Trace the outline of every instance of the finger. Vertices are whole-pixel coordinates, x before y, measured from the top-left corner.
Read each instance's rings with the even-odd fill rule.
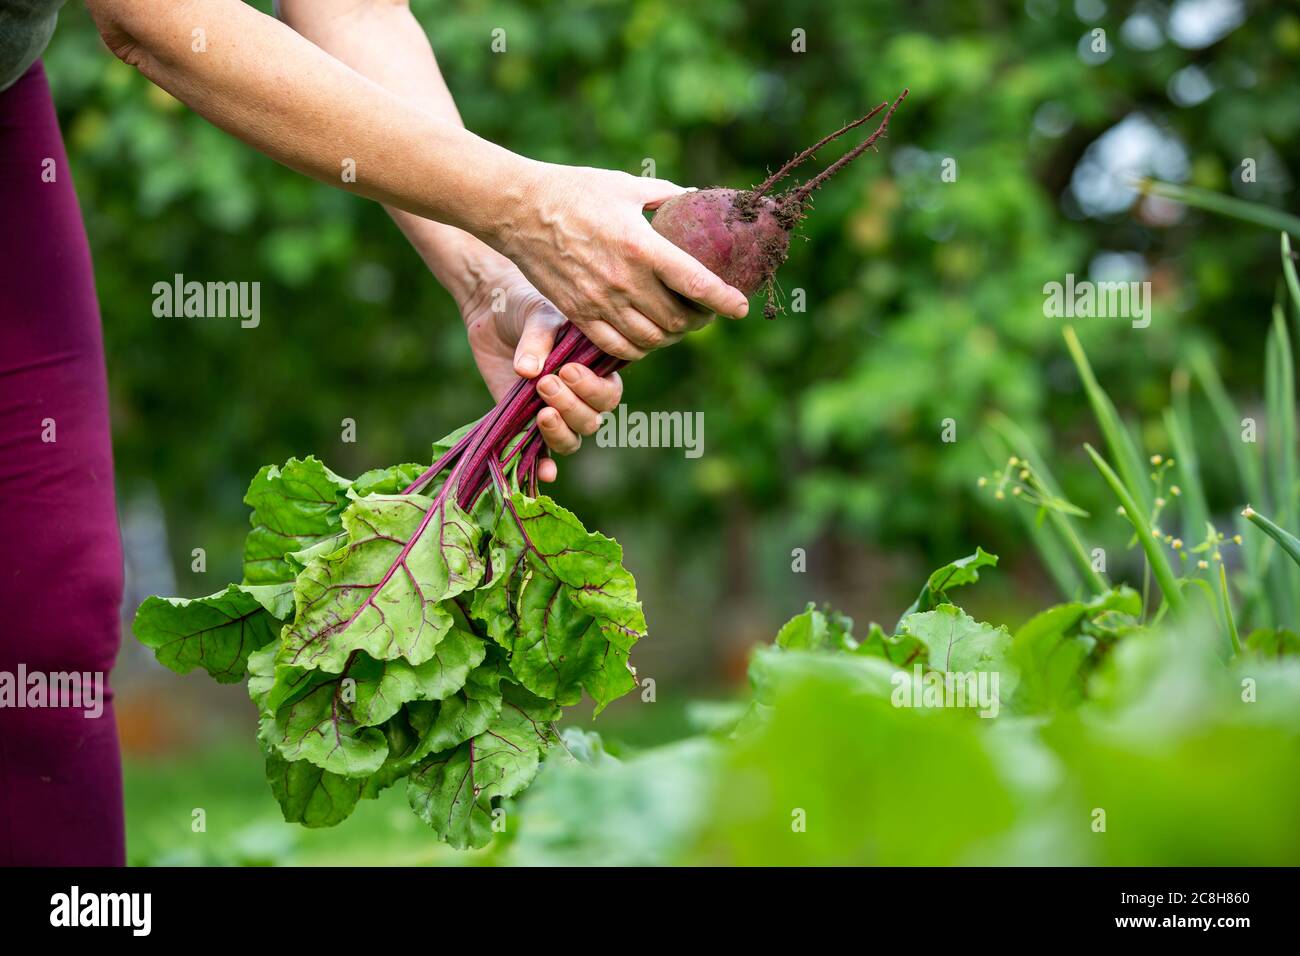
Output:
[[[558,470],[556,462],[551,457],[543,457],[538,460],[536,473],[539,482],[546,483],[550,483],[555,481],[558,474]]]
[[[683,333],[665,328],[634,308],[628,307],[619,311],[619,330],[631,341],[640,348],[650,351],[669,346],[681,339]]]
[[[565,422],[560,413],[553,408],[547,407],[539,412],[537,418],[538,426],[543,438],[550,449],[557,454],[567,455],[576,452],[581,444],[581,436],[574,432]]]
[[[525,320],[515,352],[513,363],[515,373],[525,378],[533,378],[540,372],[554,344],[557,330],[564,322],[563,316],[547,300],[541,300],[541,304],[533,309]]]
[[[685,334],[707,326],[713,319],[714,313],[678,295],[673,294],[668,288],[660,283],[651,295],[651,302],[642,311],[657,325],[671,333]]]
[[[688,191],[693,191],[666,180],[649,177],[634,177],[637,181],[636,193],[642,204],[642,209],[654,209],[661,205],[669,199]]]
[[[617,372],[604,377],[598,376],[588,367],[571,362],[560,369],[559,376],[576,397],[597,412],[610,411],[617,407],[622,395],[623,384]]]
[[[547,375],[538,381],[538,392],[550,407],[558,411],[569,428],[581,435],[592,435],[599,427],[599,412],[576,395],[573,391],[558,375]]]
[[[598,319],[580,327],[584,334],[599,348],[607,354],[631,362],[645,357],[646,351],[636,346],[608,322],[602,319]]]
[[[658,240],[654,245],[654,270],[665,285],[696,303],[719,314],[737,318],[743,318],[748,313],[748,302],[743,293],[724,282],[687,253],[656,233]]]

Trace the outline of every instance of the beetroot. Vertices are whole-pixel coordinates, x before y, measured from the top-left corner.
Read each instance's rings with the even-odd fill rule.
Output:
[[[774,281],[775,272],[786,259],[791,232],[804,217],[810,194],[883,137],[894,111],[907,94],[906,88],[886,113],[878,128],[863,142],[805,184],[774,195],[768,194],[775,184],[829,142],[863,124],[886,108],[885,103],[795,156],[760,185],[751,190],[713,188],[685,193],[666,202],[654,213],[652,227],[728,283],[748,295],[765,288],[768,301],[765,313],[770,319],[776,312]]]
[[[787,256],[791,206],[753,191],[713,188],[682,195],[669,200],[656,212],[652,224],[657,231],[690,254],[726,282],[748,295],[762,288]]]
[[[864,141],[803,185],[771,196],[771,187],[828,143],[871,119],[887,107],[885,103],[801,152],[752,190],[707,189],[676,196],[658,209],[652,220],[653,227],[720,277],[748,295],[765,288],[768,298],[765,314],[770,318],[776,313],[774,275],[787,256],[790,234],[805,215],[811,193],[882,138],[892,114],[907,93],[905,89],[886,113],[878,128]],[[520,379],[500,402],[435,463],[404,490],[406,494],[422,491],[443,471],[450,470],[443,493],[454,492],[460,504],[469,509],[492,484],[503,485],[502,468],[518,458],[518,481],[536,495],[537,464],[547,451],[534,417],[545,404],[535,389],[538,379]],[[550,375],[569,362],[585,365],[601,376],[621,368],[627,363],[601,352],[576,326],[565,324],[541,372]]]

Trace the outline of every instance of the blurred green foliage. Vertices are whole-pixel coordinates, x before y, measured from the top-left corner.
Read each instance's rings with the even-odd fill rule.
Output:
[[[552,760],[520,802],[520,822],[500,861],[519,864],[912,865],[1292,865],[1300,856],[1300,823],[1294,811],[1300,787],[1299,659],[1292,653],[1247,651],[1225,663],[1219,634],[1191,620],[1145,630],[1130,614],[1122,637],[1107,637],[1109,612],[1096,604],[1080,628],[1070,605],[1050,609],[1013,635],[1004,631],[974,669],[1003,678],[991,697],[921,700],[922,664],[898,666],[871,645],[829,632],[820,643],[790,642],[792,623],[752,660],[755,705],[731,732],[697,737],[618,758],[605,755],[584,736],[571,761]],[[925,675],[974,673],[931,649]],[[999,712],[975,710],[995,697],[1003,703]],[[1050,676],[1078,681],[1081,696]]]
[[[1092,602],[1049,608],[1012,633],[969,619],[952,603],[908,613],[897,634],[920,633],[920,622],[940,614],[985,637],[978,653],[970,636],[956,652],[952,635],[932,633],[896,660],[877,625],[856,630],[846,617],[809,607],[752,656],[750,700],[699,702],[685,710],[688,735],[656,706],[638,710],[639,730],[615,719],[606,738],[571,725],[527,791],[503,803],[505,828],[484,851],[460,854],[441,845],[406,811],[401,787],[387,791],[335,828],[309,831],[280,821],[253,747],[228,745],[166,765],[132,761],[126,779],[131,857],[135,863],[185,865],[364,864],[503,865],[1293,865],[1300,856],[1300,709],[1300,661],[1294,639],[1227,653],[1212,614],[1142,627],[1137,593],[1122,588]],[[943,695],[943,680],[988,678],[965,698]],[[204,807],[204,830],[195,833],[195,805]]]
[[[471,865],[482,855],[457,852],[429,838],[427,830],[411,814],[403,792],[391,791],[359,808],[344,829],[312,830],[284,822],[264,778],[262,754],[251,740],[224,743],[178,759],[130,759],[124,767],[129,865],[178,866],[363,865]]]
[[[1100,136],[1127,116],[1140,114],[1181,142],[1191,183],[1283,205],[1295,178],[1300,106],[1294,75],[1300,20],[1286,5],[1253,4],[1245,23],[1208,48],[1186,49],[1161,34],[1161,9],[1141,3],[1081,4],[1088,22],[1065,0],[957,4],[918,0],[731,0],[685,6],[654,0],[583,0],[561,6],[517,0],[414,0],[469,127],[533,158],[642,172],[651,159],[657,175],[686,184],[752,184],[796,151],[907,85],[912,91],[885,144],[821,191],[780,278],[785,295],[804,289],[808,310],[767,322],[720,323],[626,372],[628,402],[648,408],[706,409],[706,455],[693,461],[672,453],[588,448],[564,466],[559,498],[625,542],[667,670],[691,674],[741,606],[759,619],[744,634],[764,639],[795,605],[837,590],[854,613],[886,602],[867,556],[886,551],[914,569],[980,541],[1017,561],[1028,555],[1018,528],[976,502],[974,478],[989,465],[977,435],[989,408],[1005,411],[1042,445],[1073,448],[1094,432],[1056,321],[1042,317],[1042,284],[1087,271],[1098,252],[1137,252],[1145,261],[1158,295],[1150,329],[1093,319],[1078,331],[1120,408],[1159,422],[1170,364],[1189,339],[1204,339],[1233,390],[1255,371],[1277,268],[1272,234],[1191,214],[1163,223],[1125,210],[1086,217],[1068,184]],[[260,464],[314,452],[343,474],[419,456],[431,440],[487,407],[454,307],[378,207],[292,174],[218,131],[105,53],[84,10],[68,8],[47,58],[94,251],[108,350],[119,483],[126,500],[152,486],[164,502],[183,593],[212,590],[188,571],[190,548],[205,546],[215,579],[235,577],[246,519],[239,498]],[[254,331],[227,320],[162,320],[151,315],[152,285],[179,272],[188,278],[262,281],[262,324]],[[1105,490],[1085,466],[1062,475],[1065,494],[1086,507],[1105,502]],[[1209,79],[1214,92],[1194,105],[1177,106],[1170,94],[1190,66]],[[1157,45],[1148,49],[1130,20],[1139,6],[1155,18]],[[1110,53],[1097,57],[1081,46],[1094,28],[1106,29]],[[790,548],[809,548],[811,575],[790,575]],[[1236,174],[1243,155],[1259,158],[1259,182],[1244,185]],[[1216,498],[1215,461],[1205,476],[1212,507],[1238,504]],[[357,420],[358,443],[339,441],[344,417]],[[507,53],[490,52],[492,29],[506,29]],[[938,439],[946,418],[957,422],[956,444]],[[956,159],[957,181],[941,181],[944,159]],[[793,30],[806,32],[806,52],[792,51]]]

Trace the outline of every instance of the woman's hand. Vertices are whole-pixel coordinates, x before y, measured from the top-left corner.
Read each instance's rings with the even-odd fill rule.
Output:
[[[509,262],[494,260],[489,269],[478,273],[476,283],[460,304],[474,358],[494,400],[499,401],[519,378],[536,378],[565,319]],[[550,450],[566,456],[579,448],[582,436],[592,434],[598,429],[601,413],[616,408],[622,396],[622,380],[616,372],[602,379],[585,366],[571,363],[539,381],[537,390],[548,406],[538,414],[539,429]],[[545,483],[556,478],[556,463],[546,458],[539,463],[538,478]]]
[[[468,232],[515,262],[530,282],[606,353],[632,361],[705,322],[708,312],[737,317],[747,314],[747,298],[653,230],[642,213],[683,191],[672,183],[607,170],[551,164],[525,159],[462,128],[418,23],[401,2],[287,4],[289,18],[356,69],[239,0],[88,0],[89,9],[114,52],[189,107],[273,158],[322,181],[370,197],[407,216]],[[194,24],[205,24],[205,53],[196,57],[191,47]],[[331,27],[331,19],[354,9],[372,28],[350,21]],[[303,15],[314,6],[317,19]]]
[[[749,311],[746,297],[652,229],[642,213],[685,191],[670,182],[599,169],[536,163],[517,193],[519,201],[486,238],[519,267],[527,278],[603,352],[631,361],[642,357],[650,350],[666,346],[709,321],[711,312],[740,318]]]

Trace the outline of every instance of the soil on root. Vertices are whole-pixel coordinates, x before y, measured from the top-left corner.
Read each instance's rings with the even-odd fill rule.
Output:
[[[738,192],[732,204],[732,209],[736,219],[742,222],[751,223],[757,221],[763,206],[762,197],[756,192],[746,190]]]

